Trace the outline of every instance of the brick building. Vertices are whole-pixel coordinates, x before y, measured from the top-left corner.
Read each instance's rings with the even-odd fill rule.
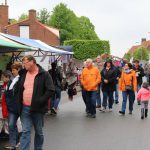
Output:
[[[150,50],[150,40],[146,40],[146,38],[142,38],[141,40],[141,44],[139,45],[135,45],[130,48],[127,53],[129,53],[133,54],[138,48],[142,47],[146,48],[149,52]]]
[[[0,30],[1,32],[17,36],[29,38],[33,39],[37,39],[42,41],[49,45],[57,46],[60,44],[59,33],[59,29],[54,28],[41,23],[37,20],[36,15],[36,10],[31,9],[30,11],[29,9],[29,18],[19,22],[12,24],[9,23],[9,19],[8,6],[6,2],[5,5],[0,5]]]
[[[26,19],[13,24],[10,24],[9,13],[9,7],[7,4],[7,0],[5,0],[5,4],[0,5],[0,32],[1,32],[12,35],[27,38],[40,40],[45,43],[49,45],[55,46],[59,46],[60,44],[59,33],[59,29],[54,28],[41,23],[41,22],[38,21],[36,17],[36,10],[31,9],[30,11],[29,9],[29,17]],[[40,57],[36,57],[36,59],[37,63],[41,64],[43,68],[45,68],[47,71],[49,68],[50,64],[50,56],[47,57],[42,56]],[[24,55],[32,54],[35,52],[25,52],[21,54]],[[44,57],[44,59],[42,58]],[[42,65],[41,63],[42,61]]]

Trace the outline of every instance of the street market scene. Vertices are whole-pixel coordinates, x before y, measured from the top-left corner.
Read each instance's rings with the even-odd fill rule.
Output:
[[[136,17],[147,14],[147,7],[150,2],[146,0],[142,8],[140,2],[131,2],[127,0],[126,5],[122,6],[121,2],[117,0],[114,1],[115,7],[111,1],[110,3],[96,0],[93,4],[88,0],[86,4],[78,0],[73,0],[70,2],[66,0],[58,0],[51,2],[47,0],[40,2],[35,1],[31,2],[20,0],[14,0],[14,2],[7,0],[1,0],[0,3],[0,150],[83,150],[95,150],[99,149],[104,150],[149,150],[150,118],[149,104],[150,98],[150,43],[149,36],[145,34],[149,30],[148,21],[145,26],[134,24]],[[129,8],[129,12],[125,11],[126,7],[135,5],[135,15]],[[125,23],[130,20],[130,27]],[[115,19],[120,17],[120,22]],[[134,30],[128,32],[129,28]],[[24,5],[23,10],[20,6]],[[137,25],[137,30],[135,29],[135,25]],[[107,12],[104,8],[108,8]]]

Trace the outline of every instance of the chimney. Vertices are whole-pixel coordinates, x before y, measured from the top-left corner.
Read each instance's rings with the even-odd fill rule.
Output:
[[[5,0],[5,5],[7,5],[7,0]]]
[[[144,42],[146,42],[146,38],[142,38],[141,40],[141,44]]]
[[[36,20],[36,10],[32,9],[30,10],[29,11],[29,19],[34,20]]]
[[[9,21],[8,18],[8,6],[6,5],[2,5],[4,4],[0,5],[0,28],[2,29],[6,26],[7,26]],[[6,2],[7,4],[7,1]]]

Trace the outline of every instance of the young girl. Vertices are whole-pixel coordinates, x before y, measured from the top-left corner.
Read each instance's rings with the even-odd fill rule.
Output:
[[[139,91],[137,95],[137,100],[140,101],[141,101],[141,119],[144,119],[144,117],[147,118],[148,112],[148,102],[150,99],[150,91],[148,87],[150,85],[146,82],[144,82],[141,89]]]
[[[7,108],[6,101],[5,93],[4,92],[9,81],[12,75],[10,71],[6,70],[3,72],[2,73],[2,79],[3,83],[2,88],[3,92],[2,93],[2,115],[3,119],[7,119],[8,117],[8,112]]]

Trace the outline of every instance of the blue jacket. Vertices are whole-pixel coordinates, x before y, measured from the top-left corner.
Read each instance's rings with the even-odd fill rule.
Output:
[[[8,86],[7,90],[5,91],[6,101],[8,112],[11,113],[19,114],[18,103],[18,94],[17,83],[14,84],[16,85],[14,85],[12,90],[9,90],[9,88],[12,82],[12,80],[10,80],[7,86]]]

